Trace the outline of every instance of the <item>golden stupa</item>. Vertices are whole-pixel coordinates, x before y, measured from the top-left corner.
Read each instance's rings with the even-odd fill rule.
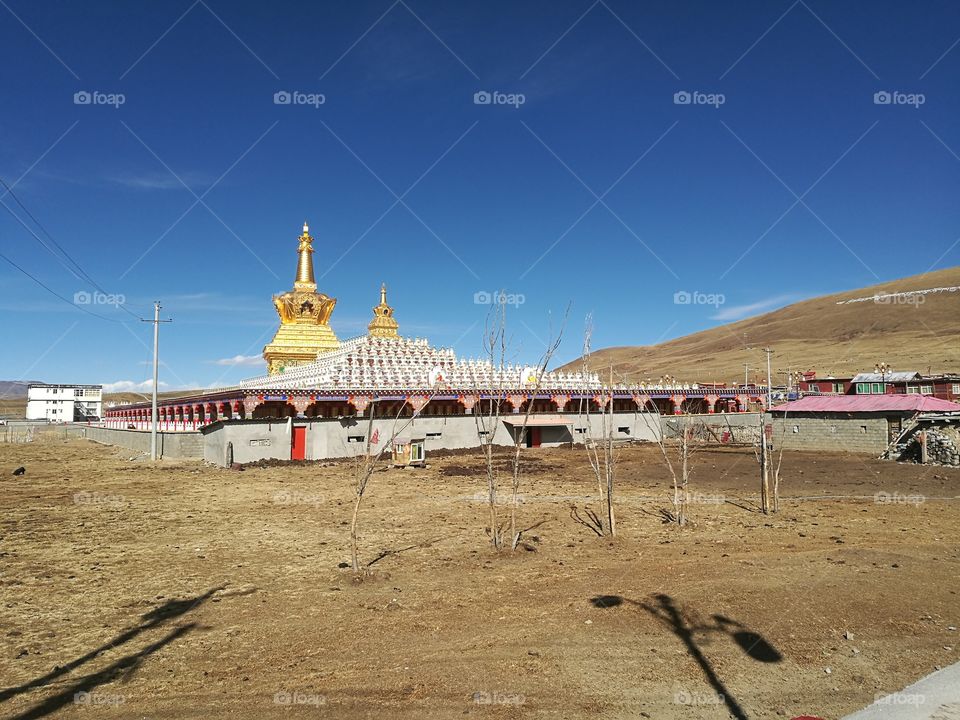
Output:
[[[393,315],[394,309],[387,304],[386,295],[386,285],[382,284],[380,292],[380,304],[373,308],[374,317],[368,326],[368,333],[370,336],[395,339],[399,337],[398,332],[398,323]]]
[[[274,296],[273,301],[280,318],[281,324],[272,341],[264,347],[263,354],[269,374],[283,373],[286,368],[316,361],[318,354],[337,349],[340,343],[328,323],[337,300],[317,291],[312,261],[313,241],[306,222],[299,240],[297,273],[292,291]]]

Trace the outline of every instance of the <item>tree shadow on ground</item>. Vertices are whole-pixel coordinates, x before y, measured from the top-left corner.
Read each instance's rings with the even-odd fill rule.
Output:
[[[47,686],[69,673],[98,657],[103,653],[132,641],[143,633],[190,612],[202,604],[225,586],[220,586],[209,590],[201,595],[181,600],[170,600],[142,615],[139,624],[121,633],[110,641],[89,652],[62,665],[56,666],[52,671],[21,685],[0,691],[0,703],[31,690]],[[87,675],[71,683],[69,687],[46,699],[38,705],[11,718],[11,720],[25,720],[43,717],[74,701],[75,694],[86,692],[123,674],[134,672],[146,657],[195,628],[196,623],[190,623],[172,630],[159,640],[121,658],[102,670]]]
[[[782,661],[782,654],[759,634],[749,630],[739,622],[718,614],[712,616],[713,624],[697,624],[691,621],[677,605],[672,597],[664,594],[656,594],[649,602],[631,600],[618,595],[604,595],[592,597],[591,604],[595,607],[604,609],[616,607],[628,603],[641,608],[650,614],[672,632],[684,643],[690,656],[697,662],[717,696],[726,706],[731,715],[738,720],[748,720],[746,713],[729,691],[698,644],[695,633],[716,633],[730,636],[746,655],[759,662],[776,663]]]
[[[412,550],[417,549],[430,547],[444,538],[441,537],[435,537],[424,542],[394,549],[384,549],[373,559],[366,564],[368,568],[372,566],[376,563],[388,557]]]
[[[603,525],[598,515],[590,508],[585,506],[584,511],[585,517],[581,515],[579,509],[574,505],[570,505],[570,517],[577,523],[586,527],[593,532],[599,537],[603,537]]]

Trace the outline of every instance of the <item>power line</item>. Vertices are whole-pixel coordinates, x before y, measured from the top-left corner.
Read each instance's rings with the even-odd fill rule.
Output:
[[[75,303],[61,295],[13,261],[5,255],[0,252],[0,257],[16,269],[39,285],[48,292],[72,307],[99,319],[120,324],[127,324],[122,321],[97,314]]]
[[[35,223],[65,258],[77,269],[75,270],[65,263],[49,245],[38,235],[15,213],[4,202],[0,202],[4,209],[22,225],[46,250],[51,253],[58,262],[81,282],[88,283],[105,295],[109,293],[94,280],[72,256],[61,246],[46,228],[23,203],[12,189],[1,177],[0,183],[13,198],[26,215]],[[136,319],[141,319],[137,314],[126,308],[125,304],[118,304],[119,308]]]

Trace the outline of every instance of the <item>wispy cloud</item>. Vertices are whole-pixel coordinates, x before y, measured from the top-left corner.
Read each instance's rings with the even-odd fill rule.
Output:
[[[232,357],[219,359],[211,361],[213,364],[223,366],[258,366],[266,364],[262,356],[256,355],[251,356],[241,355],[237,355]]]
[[[182,183],[175,177],[169,173],[161,172],[149,173],[123,173],[110,176],[106,179],[111,183],[134,189],[147,190],[175,190],[180,189],[185,190]],[[201,173],[180,173],[180,178],[189,186],[196,191],[212,183],[213,179]]]
[[[711,319],[723,321],[734,321],[769,311],[789,304],[798,300],[797,295],[779,295],[748,304],[724,307],[715,314],[711,316]]]
[[[141,382],[137,382],[129,380],[121,380],[102,384],[103,392],[109,393],[130,392],[144,392],[152,390],[152,379],[148,379]],[[160,391],[168,385],[161,381],[157,384]]]

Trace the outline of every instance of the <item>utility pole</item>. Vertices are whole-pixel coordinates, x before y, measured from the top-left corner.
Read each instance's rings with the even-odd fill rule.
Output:
[[[154,343],[153,366],[152,397],[151,430],[151,461],[157,461],[157,437],[158,415],[158,402],[157,395],[158,391],[159,325],[162,322],[172,322],[172,319],[160,320],[159,314],[161,307],[160,302],[156,301],[154,307],[155,312],[153,321],[140,319],[144,322],[152,322],[154,325]]]
[[[749,365],[750,364],[746,363],[744,365],[745,369],[744,380],[744,388],[745,390],[749,383],[748,378],[749,369]]]
[[[768,347],[763,349],[765,350],[767,361],[767,411],[770,411],[772,400],[772,385],[771,362],[771,357],[773,350]]]

